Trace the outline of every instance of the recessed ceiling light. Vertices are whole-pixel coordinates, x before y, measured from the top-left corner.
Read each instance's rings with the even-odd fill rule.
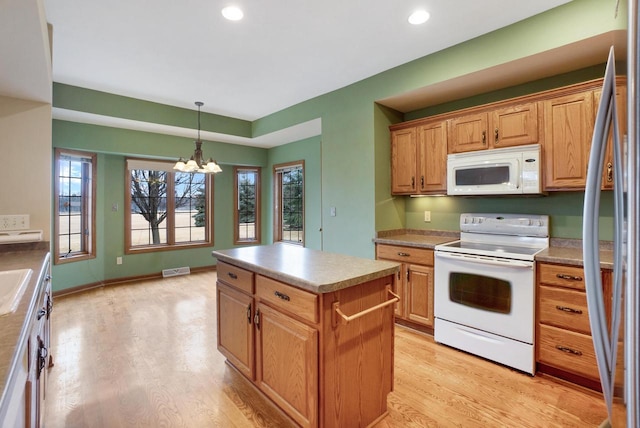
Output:
[[[243,13],[241,9],[235,6],[229,6],[222,9],[222,15],[227,19],[233,21],[241,20],[243,17]]]
[[[413,24],[414,25],[419,25],[424,23],[430,18],[430,14],[427,11],[423,10],[418,10],[411,14],[408,19],[409,23]]]

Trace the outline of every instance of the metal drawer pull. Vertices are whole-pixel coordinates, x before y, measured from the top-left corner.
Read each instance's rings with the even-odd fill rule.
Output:
[[[238,276],[235,274],[231,272],[228,272],[228,276],[232,278],[233,279],[238,279]]]
[[[563,352],[579,356],[581,356],[583,352],[576,350],[563,346],[559,345],[556,345],[556,349],[557,349]]]
[[[556,305],[556,309],[562,311],[575,314],[582,314],[582,310],[574,309],[573,308]]]
[[[275,291],[274,294],[277,297],[281,299],[286,301],[290,301],[290,297],[289,296],[278,291]]]
[[[399,302],[400,296],[391,291],[391,287],[389,284],[387,287],[387,293],[394,297],[384,302],[349,316],[343,313],[339,306],[340,306],[340,301],[333,302],[332,307],[334,316],[332,324],[335,328],[341,321],[344,325],[352,321],[365,315],[393,304]]]
[[[565,274],[557,274],[556,277],[560,279],[571,280],[577,281],[581,281],[584,279],[580,276],[576,276]]]
[[[403,257],[408,257],[411,255],[408,253],[402,252],[398,252],[397,255]]]

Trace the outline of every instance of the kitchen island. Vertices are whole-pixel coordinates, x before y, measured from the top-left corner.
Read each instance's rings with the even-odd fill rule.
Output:
[[[394,305],[398,299],[391,291],[399,269],[399,263],[378,261],[330,253],[284,244],[215,251],[211,254],[218,259],[217,270],[218,349],[232,365],[298,424],[304,427],[364,427],[373,425],[387,414],[387,396],[393,386]]]

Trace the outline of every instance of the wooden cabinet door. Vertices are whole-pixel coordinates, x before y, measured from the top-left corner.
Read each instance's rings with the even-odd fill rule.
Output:
[[[608,140],[606,151],[606,155],[603,169],[602,184],[602,190],[613,190],[613,173],[615,167],[613,157],[612,133],[610,133]],[[617,86],[616,90],[617,112],[619,123],[620,139],[626,134],[626,87],[622,86]],[[599,89],[594,91],[594,118],[597,113],[597,111],[601,97],[602,91]]]
[[[318,334],[317,330],[259,302],[256,327],[257,333],[257,359],[256,382],[259,388],[302,427],[315,427],[318,423]]]
[[[494,148],[520,145],[533,144],[537,143],[539,139],[538,134],[538,104],[534,102],[529,103],[519,104],[497,109],[491,113],[491,128],[493,133],[492,138],[492,144]]]
[[[416,147],[417,143],[416,138],[416,128],[408,128],[406,129],[396,130],[391,132],[391,190],[392,194],[410,194],[416,192]]]
[[[454,118],[449,120],[448,128],[448,149],[449,153],[456,153],[479,150],[488,148],[487,133],[488,126],[487,121],[487,113],[478,113]]]
[[[440,121],[429,124],[418,126],[418,185],[420,193],[446,193],[447,183],[446,179],[447,165],[447,130],[446,121]]]
[[[218,325],[217,348],[240,372],[250,379],[254,380],[254,340],[253,317],[253,298],[235,289],[217,281],[217,321]]]
[[[408,269],[409,273],[407,284],[407,299],[406,316],[409,320],[432,328],[434,324],[434,268],[417,265],[409,265]]]
[[[545,181],[545,190],[578,189],[584,189],[586,181],[586,175],[594,121],[593,94],[592,90],[579,93],[555,98],[544,101],[544,133]]]

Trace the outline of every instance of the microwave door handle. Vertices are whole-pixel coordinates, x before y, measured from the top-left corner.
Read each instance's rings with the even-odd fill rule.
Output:
[[[521,185],[522,173],[522,166],[520,162],[520,159],[516,159],[517,165],[517,169],[518,173],[516,179],[516,189],[520,189]]]

